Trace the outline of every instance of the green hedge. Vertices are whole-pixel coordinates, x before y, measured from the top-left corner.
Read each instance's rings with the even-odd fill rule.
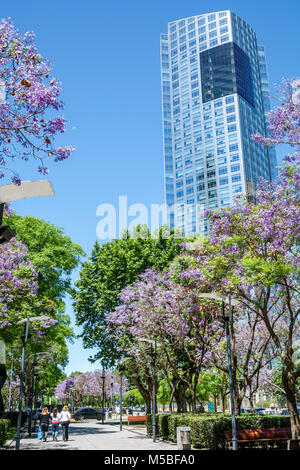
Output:
[[[13,426],[17,426],[18,415],[18,411],[10,411],[12,412],[6,411],[0,411],[0,419],[8,419],[10,422],[12,427]],[[22,413],[21,425],[23,426],[26,422],[27,418],[27,414],[24,410]]]
[[[179,426],[189,426],[191,430],[191,441],[193,446],[197,448],[215,450],[224,448],[224,430],[231,430],[232,421],[230,415],[226,415],[215,413],[204,413],[200,415],[186,414],[170,414],[156,415],[156,436],[176,443],[177,438],[175,429]],[[286,427],[290,427],[290,420],[288,416],[275,416],[247,414],[248,415],[236,416],[237,430],[248,429],[260,429]],[[152,415],[147,415],[147,433],[152,436]]]
[[[2,447],[5,443],[7,439],[7,433],[10,425],[10,421],[7,419],[0,419],[0,447]]]

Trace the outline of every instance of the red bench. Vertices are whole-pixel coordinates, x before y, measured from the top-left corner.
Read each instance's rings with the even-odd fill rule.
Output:
[[[128,424],[130,424],[130,422],[139,423],[146,423],[146,417],[145,415],[143,416],[128,416]]]
[[[261,442],[282,441],[286,441],[291,440],[291,428],[271,428],[267,429],[253,429],[237,430],[237,443],[250,442],[254,442],[256,441]],[[225,445],[228,449],[232,447],[232,430],[224,431],[225,441]]]

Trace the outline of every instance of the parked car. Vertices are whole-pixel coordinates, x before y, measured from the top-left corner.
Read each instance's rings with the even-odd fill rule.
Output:
[[[42,412],[42,409],[40,408],[38,409],[36,409],[32,410],[32,415],[31,419],[33,420],[37,420],[39,419]]]
[[[263,413],[265,410],[265,408],[254,408],[254,413],[257,414],[265,414]]]
[[[282,410],[280,414],[282,415],[289,416],[290,416],[289,410],[286,408]],[[298,413],[300,417],[300,407],[297,408],[298,412]]]
[[[100,420],[102,417],[102,412],[100,411],[98,411],[92,408],[81,408],[73,412],[72,416],[75,421],[78,421],[82,419],[96,419]]]
[[[203,406],[204,405],[199,405],[197,406],[196,407],[195,412],[198,413],[204,413],[205,411],[205,410]]]
[[[272,409],[265,409],[262,413],[262,414],[267,415],[278,415],[280,414],[278,410]]]
[[[145,406],[135,406],[134,408],[133,406],[133,411],[140,412],[145,412]]]

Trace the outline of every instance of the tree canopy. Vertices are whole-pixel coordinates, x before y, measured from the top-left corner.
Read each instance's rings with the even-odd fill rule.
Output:
[[[120,356],[116,349],[115,344],[108,334],[105,314],[114,310],[116,306],[120,304],[120,293],[123,288],[137,280],[139,275],[149,268],[156,268],[163,271],[181,251],[182,239],[177,239],[172,231],[169,238],[164,238],[164,231],[161,227],[157,238],[152,237],[147,229],[145,234],[145,227],[139,227],[132,233],[127,233],[123,237],[101,245],[96,241],[89,261],[85,262],[80,273],[80,279],[75,283],[76,289],[73,294],[74,306],[77,324],[81,326],[83,331],[81,335],[85,348],[99,348],[97,353],[91,360],[102,360],[106,367],[112,365]]]

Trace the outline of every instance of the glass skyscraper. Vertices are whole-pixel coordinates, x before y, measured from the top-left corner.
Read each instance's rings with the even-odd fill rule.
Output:
[[[261,177],[271,181],[276,175],[276,157],[275,150],[271,150],[253,141],[250,136],[255,133],[267,135],[267,114],[270,109],[269,89],[264,48],[258,45],[254,31],[246,22],[230,11],[223,11],[186,18],[168,23],[168,34],[162,34],[160,44],[161,60],[162,102],[165,182],[165,197],[167,205],[176,208],[170,216],[170,225],[183,229],[185,220],[184,209],[188,204],[191,208],[188,224],[188,232],[208,233],[208,225],[202,211],[198,212],[195,207],[210,209],[222,208],[232,204],[236,196],[253,190]]]

